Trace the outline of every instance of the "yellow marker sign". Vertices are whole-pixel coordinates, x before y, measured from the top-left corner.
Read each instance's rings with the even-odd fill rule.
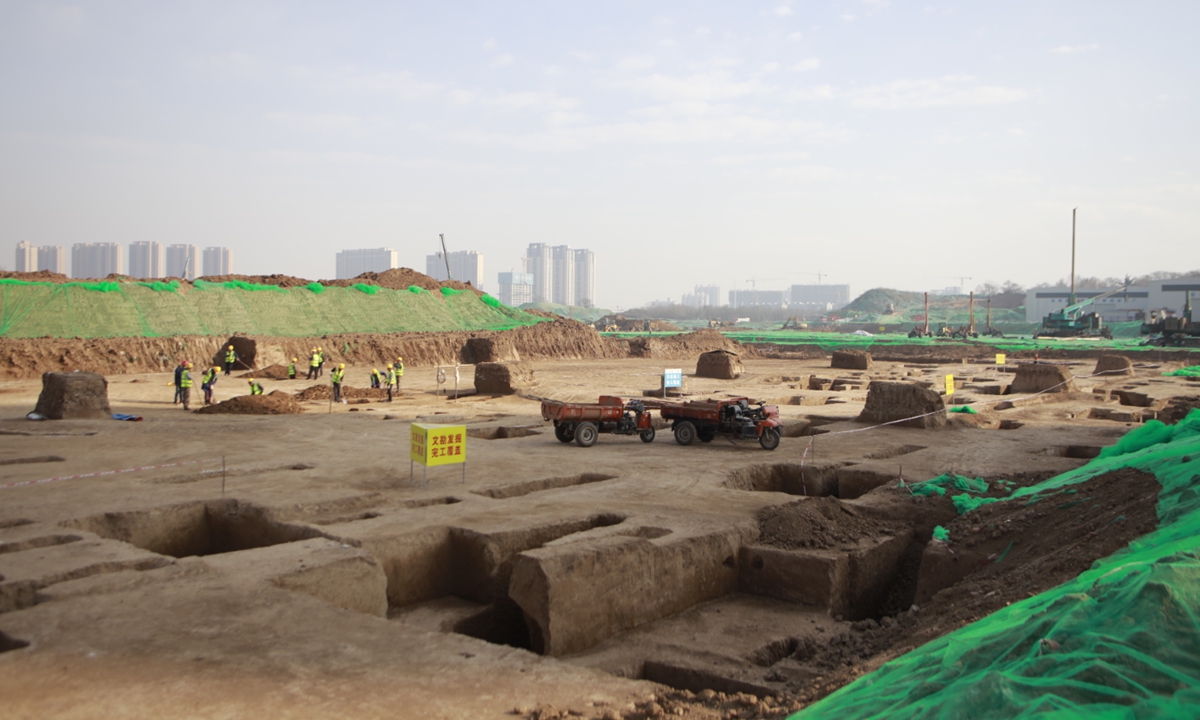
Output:
[[[410,446],[410,459],[427,467],[431,467],[450,464],[464,463],[466,459],[466,425],[445,425],[414,423],[411,425]]]
[[[995,359],[995,364],[1002,365],[1006,364],[1006,354],[996,354]]]
[[[945,376],[945,394],[949,396],[953,395],[955,390],[954,378],[955,377],[951,374]]]

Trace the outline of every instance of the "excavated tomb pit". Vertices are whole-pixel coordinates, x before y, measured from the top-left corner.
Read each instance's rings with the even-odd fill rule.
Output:
[[[791,495],[814,497],[830,496],[846,499],[857,498],[872,490],[896,479],[896,475],[889,471],[882,471],[856,467],[854,462],[843,462],[830,465],[812,465],[796,463],[762,464],[739,468],[731,472],[723,483],[724,487],[739,490],[766,492],[779,492]],[[905,446],[914,448],[913,452],[923,447],[918,446]]]
[[[619,476],[597,473],[583,473],[578,475],[540,479],[508,484],[472,491],[475,494],[494,499],[509,499],[523,496],[536,492],[606,481],[615,479]]]
[[[213,555],[269,546],[320,537],[336,539],[310,526],[285,523],[272,519],[267,509],[233,499],[207,500],[134,511],[105,513],[59,523],[63,527],[93,533],[101,537],[128,543],[151,552],[176,558]]]

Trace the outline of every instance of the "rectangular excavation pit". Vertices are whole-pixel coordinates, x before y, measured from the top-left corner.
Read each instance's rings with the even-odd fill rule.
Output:
[[[736,469],[730,473],[723,483],[724,487],[746,491],[777,492],[801,496],[837,496],[838,492],[837,472],[840,465],[802,465],[798,463],[781,463],[779,464],[760,464]]]
[[[626,517],[616,513],[601,512],[589,516],[566,519],[555,523],[512,529],[488,530],[454,527],[428,529],[405,536],[364,541],[363,547],[380,560],[388,580],[389,617],[405,619],[422,609],[413,607],[424,604],[435,608],[440,605],[451,605],[451,614],[440,629],[516,647],[531,649],[530,636],[523,616],[508,595],[514,561],[518,554],[587,531],[619,525]],[[442,601],[446,597],[477,604],[478,611],[464,612],[459,601]]]
[[[533,429],[527,426],[502,426],[498,427],[473,427],[467,429],[467,435],[474,438],[490,440],[520,438],[529,436],[542,434],[541,430]]]
[[[55,534],[34,537],[19,541],[9,542],[0,542],[0,554],[10,553],[80,541],[81,537],[77,535],[69,535]]]
[[[1078,459],[1092,459],[1098,457],[1102,447],[1100,446],[1078,445],[1063,445],[1049,447],[1037,453],[1054,457],[1064,457]]]
[[[887,459],[901,456],[921,450],[926,449],[926,446],[907,444],[901,446],[877,450],[863,456],[868,459]]]
[[[548,478],[520,482],[472,491],[475,494],[495,499],[508,499],[527,495],[536,492],[612,480],[619,476],[597,473],[584,473],[579,475]]]
[[[213,555],[321,537],[336,539],[310,526],[287,524],[272,519],[267,509],[251,504],[241,504],[235,499],[201,501],[137,511],[105,513],[63,522],[60,526],[92,533],[105,538],[126,542],[154,553],[176,557]]]
[[[806,605],[826,608],[831,616],[854,620],[876,617],[890,587],[897,581],[897,572],[912,536],[912,531],[907,528],[895,535],[860,540],[852,550],[816,549],[791,550],[747,544],[740,549],[739,581],[742,591]]]

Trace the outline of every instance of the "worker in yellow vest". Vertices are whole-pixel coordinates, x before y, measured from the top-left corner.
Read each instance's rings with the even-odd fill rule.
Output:
[[[404,365],[402,357],[398,357],[395,365],[396,375],[396,389],[398,395],[401,389],[401,384],[404,373]]]
[[[394,365],[390,363],[387,366],[386,383],[388,395],[388,402],[393,402],[393,387],[397,381]]]
[[[323,376],[323,366],[325,362],[325,355],[322,347],[317,347],[318,363],[318,377]]]
[[[227,376],[231,374],[234,364],[239,358],[235,350],[233,345],[229,345],[226,350],[224,358],[224,374]]]
[[[297,358],[293,357],[288,367],[288,379],[293,381],[296,377],[296,368]]]
[[[342,363],[335,369],[331,371],[331,380],[333,392],[333,402],[340,402],[344,404],[341,394],[341,387],[344,377],[346,364]]]
[[[204,393],[204,405],[213,404],[214,398],[214,392],[213,387],[217,381],[221,368],[214,366],[202,375],[202,389]]]
[[[318,370],[321,362],[319,353],[315,346],[311,351],[309,363],[309,369],[307,379],[316,379],[318,375]]]
[[[251,395],[263,395],[263,388],[261,384],[251,378],[250,380],[248,380]]]
[[[180,396],[184,411],[190,411],[190,393],[193,386],[193,379],[190,372],[192,366],[190,361],[184,361],[179,382]]]

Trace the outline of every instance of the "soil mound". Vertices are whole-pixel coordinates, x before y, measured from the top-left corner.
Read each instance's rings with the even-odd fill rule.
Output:
[[[869,384],[866,404],[863,411],[858,418],[858,422],[877,423],[892,422],[909,418],[915,418],[898,424],[905,427],[925,428],[944,427],[947,423],[944,401],[941,396],[931,390],[914,384],[878,381],[873,381]]]
[[[727,350],[717,350],[701,354],[698,359],[695,374],[701,377],[724,379],[735,379],[745,371],[738,354]]]
[[[481,363],[476,366],[474,378],[474,384],[477,392],[481,394],[506,395],[516,394],[534,384],[534,376],[532,368],[526,363]]]
[[[294,414],[303,412],[301,405],[288,393],[279,390],[263,395],[242,395],[223,402],[197,409],[194,413],[203,414],[244,414],[257,415]]]
[[[112,417],[112,412],[107,395],[107,381],[101,374],[86,372],[64,373],[48,372],[42,375],[43,387],[36,405],[35,412],[49,419],[55,420],[66,419],[108,419]]]
[[[1057,393],[1062,392],[1072,392],[1076,390],[1070,371],[1066,367],[1055,365],[1035,363],[1018,366],[1014,379],[1008,390],[1009,394],[1035,393],[1045,391]]]
[[[900,531],[899,525],[867,517],[835,498],[827,497],[815,497],[761,510],[756,514],[760,530],[759,544],[785,549],[822,549],[857,543],[860,539],[888,535],[894,535]]]
[[[1133,363],[1129,358],[1119,355],[1103,355],[1098,358],[1093,374],[1103,376],[1110,376],[1133,375]]]
[[[838,350],[833,353],[830,367],[842,369],[867,370],[871,368],[872,362],[871,354],[863,351],[850,349],[852,350]]]
[[[356,283],[373,284],[386,288],[397,290],[404,290],[412,286],[420,287],[431,291],[440,289],[442,284],[429,276],[409,268],[395,268],[380,272],[365,272],[350,280],[342,281],[333,281],[339,284],[351,285]]]
[[[695,332],[665,337],[640,337],[628,339],[629,356],[647,358],[678,359],[688,358],[701,353],[717,350],[726,350],[744,357],[753,357],[753,350],[731,339],[714,329],[706,329]]]
[[[473,337],[468,339],[462,348],[461,359],[464,364],[475,364],[489,362],[497,362],[520,361],[521,357],[510,337],[501,335],[493,337]]]
[[[6,271],[0,271],[0,278],[9,279],[13,279],[28,282],[43,282],[62,283],[71,282],[70,278],[64,274],[56,273],[46,270],[28,272]]]
[[[204,276],[197,279],[208,282],[217,283],[236,281],[262,285],[272,285],[284,288],[301,287],[308,285],[312,281],[305,279],[281,274],[255,275],[227,274],[229,275]]]
[[[288,380],[288,369],[286,365],[277,363],[261,369],[240,374],[236,377],[248,379],[252,378],[257,379],[284,380]],[[307,366],[301,366],[299,362],[297,364],[297,373],[307,372]]]
[[[332,385],[328,383],[310,386],[294,394],[295,399],[300,402],[315,401],[329,401],[332,397]],[[387,398],[387,390],[383,388],[359,388],[343,385],[341,389],[342,396],[347,399],[356,399],[361,398],[379,400]]]

